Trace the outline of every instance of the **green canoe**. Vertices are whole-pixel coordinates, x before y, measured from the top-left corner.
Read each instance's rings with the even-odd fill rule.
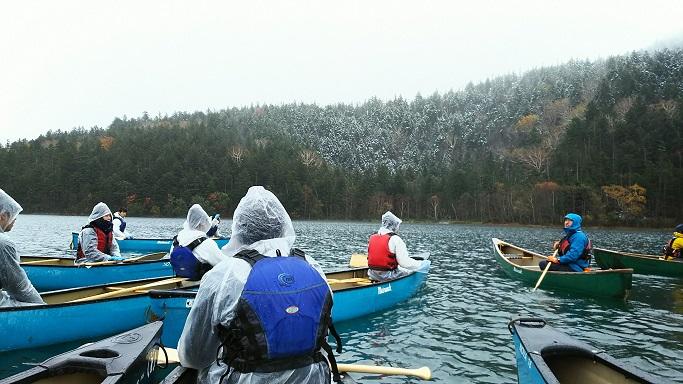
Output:
[[[603,269],[586,272],[564,272],[548,271],[539,288],[550,289],[558,289],[591,296],[626,298],[631,290],[633,269]],[[521,248],[497,239],[492,239],[495,258],[505,273],[530,285],[535,285],[542,273],[538,265],[540,261],[545,260],[547,257]]]
[[[683,259],[664,260],[662,256],[640,254],[616,251],[598,248],[594,248],[593,252],[597,263],[602,268],[632,268],[636,274],[642,274],[666,276],[683,278]]]

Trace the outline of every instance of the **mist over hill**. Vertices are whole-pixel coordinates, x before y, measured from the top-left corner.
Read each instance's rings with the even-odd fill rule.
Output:
[[[557,223],[565,212],[574,211],[585,215],[588,223],[666,226],[682,218],[678,200],[683,163],[683,49],[679,48],[637,52],[597,61],[578,61],[494,78],[456,91],[407,99],[381,100],[373,98],[359,105],[344,104],[321,106],[310,104],[264,105],[152,117],[116,118],[109,127],[50,132],[34,140],[7,143],[0,152],[1,187],[17,198],[28,212],[85,213],[98,201],[128,206],[132,215],[183,216],[191,203],[201,203],[207,210],[230,214],[249,186],[261,183],[277,195],[294,218],[341,219],[376,218],[388,208],[408,219],[535,223]]]

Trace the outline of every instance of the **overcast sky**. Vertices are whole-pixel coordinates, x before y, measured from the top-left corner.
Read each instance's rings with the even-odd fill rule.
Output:
[[[571,59],[595,59],[649,47],[656,43],[683,36],[683,4],[680,0],[618,1],[396,1],[355,0],[333,1],[160,1],[19,1],[3,2],[0,6],[0,142],[34,138],[50,130],[69,130],[75,127],[108,126],[115,117],[139,117],[145,110],[152,116],[180,111],[213,110],[263,103],[313,102],[322,105],[340,102],[358,104],[374,96],[385,100],[400,96],[411,100],[418,92],[424,95],[462,89],[468,82],[565,62]]]

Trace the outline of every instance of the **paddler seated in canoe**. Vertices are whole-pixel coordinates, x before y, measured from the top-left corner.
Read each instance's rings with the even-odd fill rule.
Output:
[[[423,262],[410,257],[405,243],[397,234],[402,220],[389,211],[382,215],[381,226],[377,233],[370,236],[368,244],[368,277],[374,281],[384,281],[394,279],[400,277],[420,268]]]
[[[219,232],[220,216],[217,212],[211,217],[211,226],[209,230],[207,231],[206,235],[207,237],[216,238],[221,238],[222,234]]]
[[[559,257],[554,256],[550,256],[545,260],[539,262],[539,267],[544,270],[548,262],[552,263],[550,267],[550,271],[573,272],[582,272],[589,269],[592,255],[592,243],[581,228],[582,219],[580,215],[573,213],[568,213],[564,218],[564,228],[565,236],[562,240],[554,242],[553,247]]]
[[[663,251],[664,256],[666,260],[672,260],[677,259],[677,261],[683,260],[683,224],[678,224],[675,228],[672,239],[664,246]]]
[[[118,211],[113,214],[113,221],[112,219],[113,226],[114,236],[116,240],[132,239],[131,231],[126,231],[127,224],[125,220],[128,211],[126,207],[121,207]]]
[[[22,208],[14,199],[0,188],[0,307],[9,307],[40,304],[44,303],[40,296],[29,280],[25,272],[20,265],[20,258],[17,254],[14,243],[10,240],[7,234],[14,227],[17,217],[22,210]]]
[[[117,243],[114,237],[112,218],[112,214],[108,206],[102,202],[98,202],[94,207],[88,218],[88,224],[83,226],[79,235],[76,259],[76,263],[90,262],[113,261],[118,261],[123,260]]]
[[[178,352],[181,365],[199,370],[198,383],[331,383],[328,359],[332,355],[326,341],[331,314],[332,294],[321,267],[313,258],[292,247],[296,237],[290,217],[281,203],[274,194],[260,186],[252,186],[238,204],[233,216],[231,240],[221,250],[229,257],[204,275],[178,344]]]
[[[170,260],[175,272],[177,276],[189,278],[191,280],[200,280],[203,275],[214,266],[227,258],[221,251],[214,240],[207,237],[206,232],[210,228],[211,224],[209,216],[199,204],[194,204],[189,209],[187,215],[186,220],[183,224],[183,228],[173,239],[173,244],[170,251]]]

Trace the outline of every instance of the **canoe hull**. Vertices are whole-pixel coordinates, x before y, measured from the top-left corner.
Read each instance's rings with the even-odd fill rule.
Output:
[[[89,266],[66,266],[32,265],[21,264],[34,287],[41,292],[113,283],[122,281],[160,277],[170,277],[175,275],[169,260],[159,260],[134,263],[125,263],[109,265]]]
[[[596,270],[589,272],[557,272],[549,271],[544,278],[539,288],[546,289],[557,289],[591,296],[621,298],[626,298],[632,286],[632,270],[627,269],[619,270]],[[545,257],[493,238],[493,249],[496,260],[501,268],[508,276],[522,281],[528,285],[534,286],[543,272],[538,267],[538,262],[545,259]]]
[[[53,357],[32,368],[2,380],[0,384],[15,384],[41,382],[76,382],[85,384],[94,383],[119,384],[137,382],[146,382],[155,368],[158,354],[162,323],[156,322],[133,329],[110,338],[86,345]]]
[[[154,286],[160,289],[173,289],[183,287],[186,279],[167,278],[135,280],[112,284],[49,292],[40,294],[47,304],[0,308],[0,321],[3,337],[0,337],[0,352],[20,349],[37,348],[49,345],[79,340],[99,338],[126,331],[143,325],[150,322],[150,299],[146,291]],[[150,287],[146,290],[136,291],[136,287]],[[94,298],[89,301],[76,301],[90,298]]]
[[[122,253],[145,253],[164,252],[168,252],[172,245],[172,239],[155,239],[141,238],[139,239],[131,239],[117,240],[118,247]],[[78,232],[72,232],[72,236],[71,245],[72,249],[76,249],[78,245]],[[224,245],[228,243],[229,239],[215,239],[216,242],[219,248],[223,247]]]
[[[542,384],[548,383],[557,384],[565,382],[586,383],[592,382],[605,383],[661,383],[662,379],[657,379],[646,373],[635,368],[625,365],[604,352],[600,351],[553,328],[542,319],[526,318],[511,321],[508,326],[514,342],[519,383]]]
[[[593,250],[596,262],[601,268],[632,268],[636,274],[640,274],[664,276],[683,278],[683,261],[669,261],[659,258],[661,256],[630,253],[626,252],[619,252],[606,249],[596,248]]]
[[[349,287],[338,289],[334,289],[334,303],[332,311],[332,319],[336,323],[364,316],[393,307],[398,303],[404,301],[413,296],[426,279],[431,263],[427,260],[421,270],[392,281],[365,286]],[[196,295],[196,291],[177,290],[169,291],[150,292],[151,300],[151,309],[155,319],[164,319],[164,332],[161,339],[164,345],[176,348],[186,320],[188,316]],[[334,278],[335,273],[329,273],[327,278]],[[354,271],[365,274],[366,269]]]

